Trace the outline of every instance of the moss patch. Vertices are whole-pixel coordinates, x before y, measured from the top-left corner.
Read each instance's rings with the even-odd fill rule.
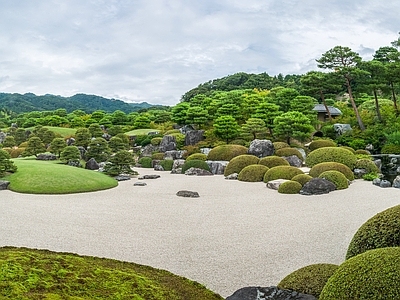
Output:
[[[219,161],[229,161],[235,157],[241,155],[246,154],[248,150],[248,148],[244,146],[238,145],[234,145],[231,144],[227,145],[221,145],[214,148],[210,151],[207,157],[208,160]]]
[[[309,172],[309,175],[315,178],[317,177],[324,172],[333,170],[338,171],[345,175],[347,179],[351,181],[354,180],[354,174],[352,170],[350,168],[343,164],[335,162],[322,162],[312,167]]]
[[[279,193],[286,194],[298,194],[302,188],[302,186],[299,182],[290,180],[285,182],[284,182],[279,186],[278,191]]]
[[[331,171],[326,171],[320,174],[319,177],[319,178],[323,178],[335,184],[337,190],[345,189],[348,188],[348,181],[344,174],[341,173],[341,172],[333,170],[329,170]]]
[[[288,161],[281,157],[277,156],[266,156],[268,157],[264,157],[259,160],[259,164],[267,166],[268,168],[272,168],[272,167],[285,165],[288,166],[290,165]]]
[[[264,175],[268,170],[269,168],[265,166],[257,164],[255,164],[246,167],[242,169],[238,175],[238,179],[239,181],[252,182],[262,182],[264,177]]]

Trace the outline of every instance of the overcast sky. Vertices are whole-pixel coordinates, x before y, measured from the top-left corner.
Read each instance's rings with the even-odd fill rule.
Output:
[[[17,93],[54,94],[64,96],[71,96],[77,93],[92,94],[134,102],[146,101],[153,104],[174,105],[178,103],[182,94],[203,82],[240,72],[278,74],[301,74],[317,68],[315,62],[323,53],[337,45],[347,46],[368,60],[380,46],[387,46],[398,37],[400,1],[355,0],[351,1],[301,0],[98,0],[0,0],[0,92]]]

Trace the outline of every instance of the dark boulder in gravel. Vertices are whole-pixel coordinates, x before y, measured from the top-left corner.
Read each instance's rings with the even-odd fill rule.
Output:
[[[236,291],[234,294],[226,298],[226,300],[318,300],[314,296],[300,293],[294,291],[286,290],[282,290],[276,287],[246,287]]]

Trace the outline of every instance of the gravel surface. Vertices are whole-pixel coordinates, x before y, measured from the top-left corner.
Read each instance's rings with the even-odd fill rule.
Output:
[[[247,286],[268,286],[275,285],[290,272],[307,265],[322,262],[340,264],[344,259],[348,244],[356,230],[368,219],[377,213],[400,203],[400,190],[392,188],[382,189],[369,182],[358,180],[347,189],[317,196],[283,195],[266,188],[265,183],[248,183],[226,180],[221,176],[194,176],[178,175],[146,169],[138,169],[140,175],[159,174],[161,178],[141,181],[147,182],[147,186],[133,186],[137,179],[121,182],[117,188],[93,193],[62,195],[38,195],[20,194],[9,191],[0,191],[0,246],[13,246],[46,249],[129,261],[167,270],[204,284],[208,288],[226,297],[238,289]],[[200,198],[187,198],[175,196],[179,190],[198,191]]]

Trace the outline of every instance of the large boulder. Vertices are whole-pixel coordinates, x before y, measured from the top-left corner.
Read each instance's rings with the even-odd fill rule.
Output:
[[[273,155],[274,151],[274,147],[273,143],[269,140],[260,140],[256,139],[251,142],[251,143],[248,150],[248,154],[254,155],[258,157],[262,157],[269,156]]]
[[[164,159],[168,160],[172,160],[183,159],[183,156],[186,152],[186,150],[171,150],[169,151],[165,151],[164,158]]]
[[[159,146],[160,151],[163,152],[174,150],[176,150],[176,145],[177,147],[176,140],[175,136],[167,135],[165,135],[162,140]]]
[[[209,176],[214,174],[210,172],[210,171],[199,168],[196,168],[192,167],[185,171],[185,175],[196,176]]]
[[[226,298],[226,300],[318,300],[314,296],[300,293],[294,291],[288,290],[283,290],[273,286],[271,287],[248,287],[242,288],[238,290],[232,295]]]
[[[149,144],[141,148],[141,157],[145,156],[147,157],[151,157],[154,152],[158,152],[159,150],[159,146],[155,146],[151,144]]]
[[[210,168],[211,172],[215,175],[223,175],[226,167],[229,162],[230,161],[206,161],[206,162]]]
[[[301,189],[300,194],[305,195],[316,195],[325,194],[330,192],[336,190],[336,185],[331,182],[323,178],[314,178],[304,184],[303,188]]]
[[[0,180],[0,190],[5,190],[7,189],[9,184],[10,184],[10,182],[5,180]]]
[[[77,147],[80,152],[81,159],[83,159],[85,156],[87,152],[87,151],[83,146],[79,146]]]
[[[36,160],[44,160],[46,161],[55,160],[57,159],[56,155],[48,153],[41,153],[37,155]]]
[[[400,188],[400,176],[395,176],[397,177],[393,180],[392,187],[396,188]]]
[[[185,146],[192,145],[194,145],[203,140],[204,140],[204,130],[190,130],[192,131],[188,131],[185,136]]]
[[[99,169],[99,165],[94,158],[91,158],[86,162],[85,169],[92,170],[97,170]]]
[[[290,166],[294,166],[299,168],[302,167],[303,163],[303,162],[299,157],[295,155],[290,155],[292,156],[283,157],[287,162],[288,160],[288,162]]]

